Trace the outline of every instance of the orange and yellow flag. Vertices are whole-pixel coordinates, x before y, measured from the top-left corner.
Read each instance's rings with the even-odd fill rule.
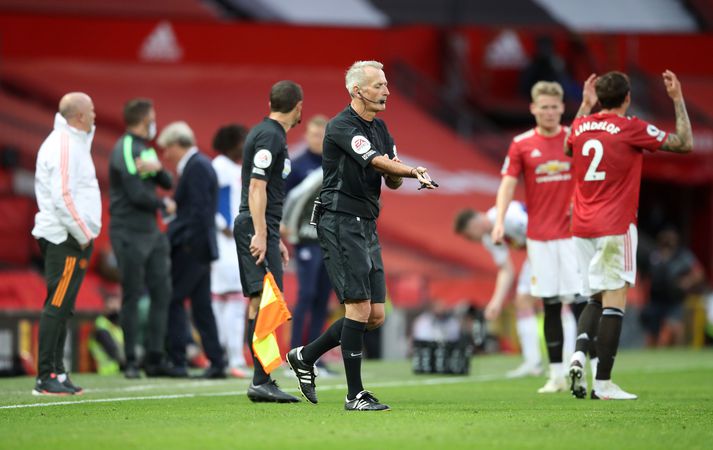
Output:
[[[269,271],[264,278],[264,283],[255,330],[252,339],[252,344],[254,352],[264,369],[268,374],[281,365],[282,361],[275,331],[279,326],[291,319],[291,314],[278,287],[272,274]]]

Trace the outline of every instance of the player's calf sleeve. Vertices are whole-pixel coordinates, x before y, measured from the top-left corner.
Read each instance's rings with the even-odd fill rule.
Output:
[[[247,336],[247,341],[252,357],[254,369],[253,376],[253,385],[259,385],[268,382],[270,378],[268,374],[265,372],[263,367],[258,359],[255,354],[252,344],[252,339],[254,332],[256,319],[248,319]]]
[[[618,347],[622,326],[624,312],[620,309],[611,307],[606,307],[602,309],[602,314],[599,326],[597,349],[599,360],[596,377],[597,380],[607,380],[611,379],[611,373]]]
[[[342,333],[345,318],[340,318],[331,325],[325,332],[312,342],[304,346],[301,352],[302,360],[309,365],[314,365],[317,360],[328,351],[339,345]]]
[[[364,323],[345,318],[343,324],[341,339],[342,354],[344,363],[346,378],[348,386],[348,398],[353,399],[357,394],[363,390],[361,375],[361,366],[363,346],[364,332],[366,328],[366,323]]]
[[[562,363],[563,353],[563,341],[564,337],[561,314],[562,306],[557,297],[543,298],[544,308],[544,334],[548,352],[549,361],[551,364]]]
[[[602,306],[600,302],[590,299],[587,303],[578,321],[577,336],[577,340],[575,346],[575,351],[580,351],[586,355],[589,351],[590,358],[595,358],[597,353],[595,341],[597,336],[599,323],[602,313]]]

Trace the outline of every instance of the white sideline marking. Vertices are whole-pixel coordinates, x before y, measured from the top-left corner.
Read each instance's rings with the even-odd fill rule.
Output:
[[[130,397],[123,397],[66,401],[23,404],[0,406],[0,409],[14,409],[55,406],[60,406],[78,404],[122,402],[131,401],[141,401],[206,397],[237,396],[247,395],[245,391],[226,391],[228,392],[204,393],[193,393],[161,395]],[[484,375],[480,376],[461,378],[431,378],[422,380],[402,381],[394,381],[378,383],[370,383],[370,386],[377,387],[397,387],[431,385],[440,385],[497,380],[505,378],[500,375]],[[348,386],[344,384],[321,386],[320,391],[344,389]],[[297,392],[297,389],[282,389],[288,392]],[[131,390],[131,387],[126,390]]]

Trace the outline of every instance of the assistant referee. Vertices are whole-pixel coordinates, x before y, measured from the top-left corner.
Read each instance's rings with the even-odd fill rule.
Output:
[[[402,184],[402,177],[417,178],[425,188],[434,189],[426,168],[407,166],[399,161],[393,139],[384,122],[375,116],[385,109],[389,92],[382,64],[376,61],[357,61],[346,72],[346,86],[352,102],[328,124],[324,140],[323,161],[324,180],[320,195],[323,211],[317,227],[318,235],[328,274],[339,299],[345,306],[345,317],[333,323],[325,333],[306,346],[293,349],[287,355],[288,363],[297,376],[300,391],[309,402],[316,403],[314,363],[322,354],[341,344],[348,389],[345,405],[345,410],[377,411],[390,409],[362,387],[361,365],[364,331],[378,328],[384,322],[385,278],[376,224],[379,213],[382,176],[390,189],[398,189]]]

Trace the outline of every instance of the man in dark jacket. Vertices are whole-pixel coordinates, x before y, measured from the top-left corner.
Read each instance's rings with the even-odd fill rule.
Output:
[[[128,101],[124,108],[124,120],[127,132],[117,141],[112,153],[109,170],[110,188],[110,236],[121,274],[122,302],[120,321],[123,332],[126,361],[125,376],[131,379],[140,378],[136,351],[138,330],[138,302],[147,287],[151,298],[146,355],[144,366],[147,376],[158,376],[169,375],[165,364],[164,351],[168,305],[171,297],[169,244],[166,236],[159,230],[156,217],[159,210],[171,215],[175,210],[175,203],[169,198],[159,198],[156,193],[156,186],[169,190],[172,186],[172,176],[163,168],[154,149],[148,146],[156,134],[156,114],[151,100],[138,98]]]
[[[186,345],[186,326],[187,322],[184,300],[190,298],[194,323],[199,332],[204,349],[211,365],[202,376],[206,378],[225,378],[223,354],[219,341],[216,324],[211,305],[211,280],[210,276],[211,262],[218,257],[215,224],[218,190],[217,178],[210,160],[196,148],[194,133],[185,122],[173,122],[163,129],[158,139],[158,144],[165,149],[164,158],[176,164],[179,180],[174,197],[177,205],[176,218],[169,223],[168,233],[171,246],[173,293],[169,309],[169,323],[168,327],[169,353],[176,376],[187,376]]]

